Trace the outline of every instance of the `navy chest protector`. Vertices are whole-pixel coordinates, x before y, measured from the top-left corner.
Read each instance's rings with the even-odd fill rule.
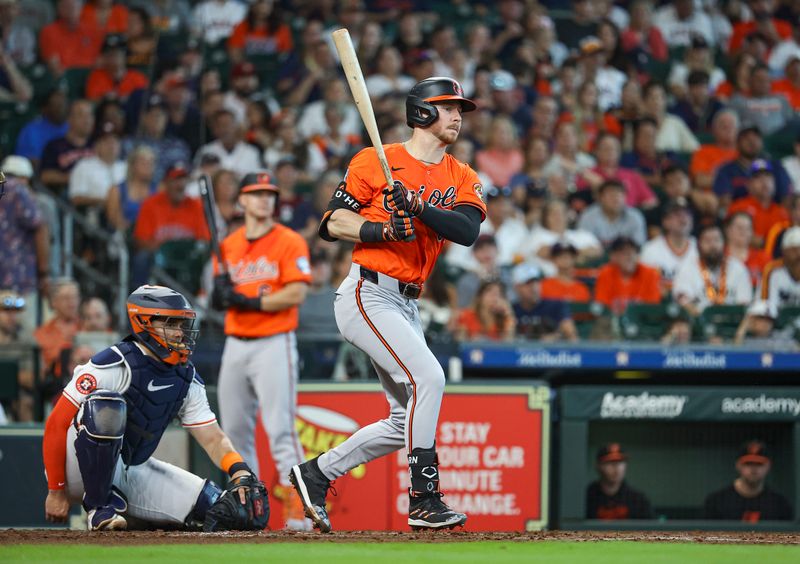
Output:
[[[169,365],[146,356],[133,342],[124,341],[116,345],[130,368],[130,385],[124,394],[127,405],[127,420],[122,449],[122,460],[127,465],[139,465],[146,461],[155,451],[166,428],[178,414],[189,391],[190,385],[195,375],[195,370],[191,362],[184,365]]]

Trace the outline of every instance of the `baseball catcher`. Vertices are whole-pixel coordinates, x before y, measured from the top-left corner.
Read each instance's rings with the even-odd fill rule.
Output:
[[[265,488],[234,449],[209,406],[203,382],[189,359],[197,340],[196,313],[182,294],[161,286],[141,286],[128,297],[127,308],[133,334],[97,354],[87,364],[78,366],[47,421],[42,447],[49,490],[44,509],[49,522],[66,522],[71,503],[81,503],[88,514],[88,527],[90,531],[126,529],[131,518],[152,526],[203,527],[204,531],[264,529],[269,518],[269,506]],[[232,477],[224,492],[214,483],[152,457],[168,425],[176,417],[218,466]]]

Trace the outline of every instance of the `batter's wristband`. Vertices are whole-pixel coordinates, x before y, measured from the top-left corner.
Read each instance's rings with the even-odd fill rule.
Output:
[[[232,474],[231,468],[236,464],[244,464],[243,459],[239,453],[234,451],[232,451],[223,456],[220,465],[221,469],[228,474]]]
[[[359,232],[359,236],[362,242],[367,243],[384,242],[383,233],[383,223],[377,222],[365,221],[362,225]]]
[[[254,474],[249,467],[245,462],[236,462],[229,468],[228,473],[229,476],[232,477],[238,472],[242,470],[246,471],[250,474]]]

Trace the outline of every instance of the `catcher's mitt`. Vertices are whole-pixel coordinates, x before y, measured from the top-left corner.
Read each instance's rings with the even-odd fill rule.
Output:
[[[267,525],[269,518],[269,504],[266,486],[253,475],[245,475],[230,481],[226,489],[219,498],[206,513],[203,529],[204,532],[212,532],[226,530],[263,530]],[[245,503],[243,504],[240,498],[240,490],[245,493]]]

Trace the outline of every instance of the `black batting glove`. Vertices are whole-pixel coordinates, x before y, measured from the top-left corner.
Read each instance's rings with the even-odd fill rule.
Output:
[[[415,229],[412,217],[409,212],[402,210],[396,210],[392,212],[390,220],[384,224],[384,240],[401,241],[405,242],[415,240]],[[389,239],[385,238],[388,230],[393,238]]]
[[[387,189],[387,195],[386,199],[389,206],[392,210],[401,210],[409,212],[413,216],[419,216],[424,209],[425,203],[417,193],[408,191],[401,181],[395,180],[391,189]]]
[[[248,297],[238,292],[234,291],[230,295],[231,307],[243,310],[261,311],[261,297]]]
[[[235,292],[233,283],[228,273],[223,273],[214,277],[213,282],[213,289],[211,299],[212,306],[214,309],[221,310],[227,309],[231,307],[231,295]]]

